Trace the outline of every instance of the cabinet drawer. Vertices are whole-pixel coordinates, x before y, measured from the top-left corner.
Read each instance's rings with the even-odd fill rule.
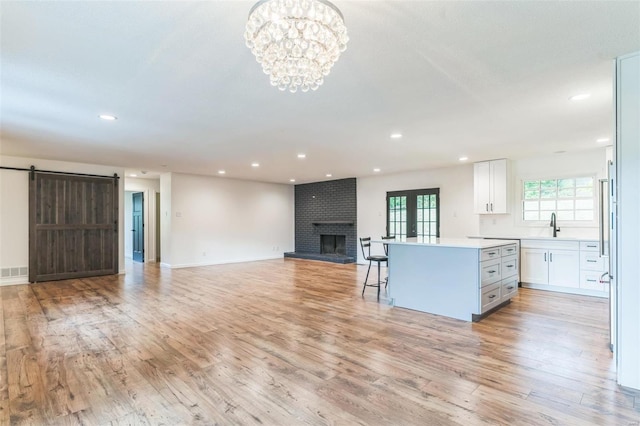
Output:
[[[521,240],[521,248],[539,248],[551,251],[558,250],[579,250],[580,246],[580,241],[561,241],[546,239],[541,239],[539,240]]]
[[[499,247],[492,247],[494,248],[490,248],[482,249],[481,256],[481,261],[485,261],[501,257],[501,248]]]
[[[517,275],[518,270],[518,266],[517,255],[502,258],[501,267],[501,278],[504,279],[512,276]]]
[[[582,271],[580,275],[580,288],[583,289],[595,290],[600,291],[604,291],[609,290],[605,283],[600,283],[600,277],[602,274],[601,272],[591,271]]]
[[[495,283],[501,279],[501,263],[499,259],[492,261],[486,261],[481,263],[481,286],[483,287],[489,284]]]
[[[604,259],[600,257],[598,252],[580,252],[580,270],[599,271],[605,271]]]
[[[517,293],[518,289],[518,282],[517,278],[511,278],[513,279],[502,280],[501,298],[503,301],[511,298]]]
[[[518,254],[517,253],[517,247],[516,243],[511,245],[501,247],[501,253],[502,257],[514,255]]]
[[[496,283],[489,286],[485,289],[483,289],[482,295],[481,308],[481,312],[484,312],[489,309],[499,304],[501,301],[500,295],[501,295],[501,283]]]
[[[581,241],[580,244],[580,250],[583,251],[591,251],[598,252],[600,247],[599,242],[595,241]]]

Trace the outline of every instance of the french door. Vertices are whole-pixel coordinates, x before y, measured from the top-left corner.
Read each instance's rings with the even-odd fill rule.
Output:
[[[427,189],[387,192],[387,236],[406,237],[439,237],[439,188]]]

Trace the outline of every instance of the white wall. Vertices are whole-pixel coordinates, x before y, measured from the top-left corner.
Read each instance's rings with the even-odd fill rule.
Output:
[[[165,233],[163,220],[163,241],[169,237],[170,243],[162,245],[163,263],[175,267],[195,266],[278,258],[282,258],[284,252],[294,250],[294,186],[244,181],[222,178],[172,173],[168,180],[163,174],[161,178],[161,201],[164,217],[171,216],[170,234]],[[165,201],[166,186],[170,179],[171,203]]]
[[[145,179],[126,177],[124,180],[125,189],[127,193],[125,201],[125,220],[127,233],[125,231],[125,255],[131,259],[133,250],[132,227],[132,194],[138,192],[143,192],[144,247],[144,262],[155,262],[157,257],[156,248],[156,240],[157,236],[160,232],[159,228],[160,224],[157,223],[156,210],[156,195],[160,189],[160,179]]]
[[[28,214],[29,210],[28,199],[29,189],[28,172],[7,170],[0,170],[0,268],[28,266],[28,241],[29,237]],[[117,174],[122,177],[125,169],[114,167],[18,157],[0,156],[0,165],[7,167],[28,168],[33,165],[40,170],[46,170],[103,175],[110,175]],[[124,273],[124,246],[123,227],[119,226],[119,264],[120,272]],[[121,179],[119,186],[119,223],[123,225],[124,211],[123,205],[124,197],[124,186]],[[0,279],[0,284],[15,284],[29,282],[26,276],[16,280]]]
[[[29,193],[28,188],[29,176],[27,172],[20,171],[0,170],[0,268],[28,268],[29,227],[28,222],[28,197]],[[0,277],[0,284],[15,284],[28,282],[28,274],[20,274],[16,277]],[[0,160],[0,166],[23,167],[22,165],[16,165],[3,156]]]
[[[618,372],[618,383],[624,386],[640,389],[640,219],[640,52],[619,59],[617,65],[617,134],[616,149],[617,185],[617,270],[613,275],[617,284],[618,316],[618,340],[617,350]]]
[[[473,213],[473,164],[467,164],[458,166],[439,169],[361,178],[357,179],[357,232],[359,238],[369,236],[375,239],[386,234],[386,193],[390,191],[435,188],[440,188],[440,235],[447,238],[464,237],[471,235],[478,235],[478,215]],[[382,248],[372,244],[372,253],[382,252]],[[358,262],[363,264],[362,254],[359,247]]]
[[[522,222],[521,217],[521,181],[525,179],[564,177],[596,175],[598,179],[606,177],[606,148],[602,147],[586,151],[574,153],[557,154],[510,161],[511,188],[510,205],[510,213],[506,215],[478,215],[480,236],[551,236],[551,228],[546,224],[533,226]],[[559,237],[598,238],[597,214],[594,221],[584,226],[575,226],[558,221],[558,225],[561,229]],[[597,185],[594,196],[597,197]],[[597,198],[593,199],[597,206]]]
[[[160,179],[160,230],[160,243],[162,256],[161,263],[164,266],[169,266],[172,264],[171,251],[172,207],[172,173],[162,173]]]

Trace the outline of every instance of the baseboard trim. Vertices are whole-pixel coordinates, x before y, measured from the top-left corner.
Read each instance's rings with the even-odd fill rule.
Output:
[[[602,292],[595,290],[584,289],[569,287],[554,286],[541,284],[535,284],[522,282],[521,286],[525,288],[529,288],[539,290],[572,294],[604,298],[608,298],[609,294],[606,292]]]
[[[19,285],[29,284],[28,277],[24,276],[22,277],[16,277],[4,278],[0,279],[0,286],[4,286]]]
[[[273,256],[257,258],[234,259],[216,262],[189,263],[181,264],[171,264],[161,263],[161,267],[162,266],[168,267],[172,269],[177,269],[194,267],[211,266],[227,264],[242,263],[260,261],[268,260],[283,259],[283,255],[279,255],[274,257]]]

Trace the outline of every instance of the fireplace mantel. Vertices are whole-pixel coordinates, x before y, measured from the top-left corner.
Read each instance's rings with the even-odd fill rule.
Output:
[[[351,225],[351,227],[354,223],[353,221],[343,220],[333,220],[321,221],[317,220],[312,222],[313,225]]]

